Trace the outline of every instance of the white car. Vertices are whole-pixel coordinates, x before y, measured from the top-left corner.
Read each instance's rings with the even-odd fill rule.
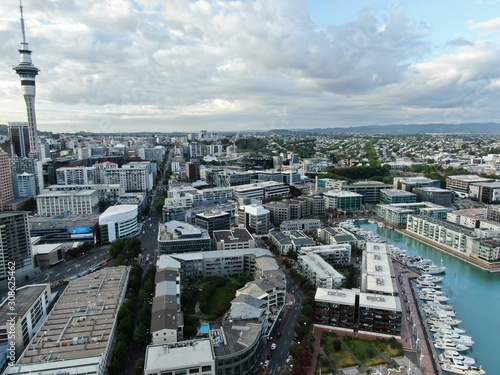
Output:
[[[263,365],[264,368],[268,367],[269,363],[269,360],[266,360]]]
[[[271,350],[275,350],[276,348],[276,343],[273,343],[271,346]]]

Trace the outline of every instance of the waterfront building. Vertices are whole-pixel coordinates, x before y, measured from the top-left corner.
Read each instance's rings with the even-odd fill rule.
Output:
[[[399,296],[393,296],[365,293],[359,293],[359,317],[358,326],[360,331],[365,331],[374,332],[390,336],[400,337],[401,333],[402,315],[402,308]]]
[[[405,205],[402,207],[397,205],[383,204],[378,204],[375,208],[376,215],[390,225],[397,228],[406,228],[408,216],[415,213],[415,210],[409,208]]]
[[[386,204],[409,203],[415,203],[417,200],[417,195],[403,190],[393,189],[384,189],[380,191],[380,200],[381,204]]]
[[[33,270],[32,248],[30,238],[30,233],[28,221],[28,212],[0,212],[0,254],[2,261],[0,264],[0,283],[6,284],[8,277],[12,274],[9,265],[13,263],[15,268],[14,276],[19,279],[29,272]]]
[[[219,250],[227,250],[256,248],[255,240],[252,236],[247,229],[241,228],[234,228],[229,230],[219,230],[213,231],[212,236],[214,245],[214,249]]]
[[[476,175],[452,175],[447,177],[446,182],[446,189],[451,190],[458,193],[469,194],[470,192],[470,188],[471,184],[479,183],[484,182],[493,182],[496,180],[487,178],[480,177]]]
[[[356,326],[356,301],[357,297],[355,291],[347,289],[337,289],[317,288],[316,290],[314,302],[315,312],[315,323],[321,326],[327,326],[343,328],[350,330],[354,330]]]
[[[176,221],[171,221],[160,225],[158,233],[158,252],[160,255],[167,254],[189,252],[210,251],[212,248],[211,239],[207,231],[184,222]]]
[[[471,257],[488,262],[488,259],[494,258],[494,255],[490,256],[484,256],[484,253],[480,259],[479,254],[472,249],[478,249],[478,245],[474,245],[474,242],[479,240],[479,236],[473,231],[462,226],[417,215],[409,215],[407,230],[413,233],[423,237],[430,241],[445,247],[450,251],[465,257]]]
[[[53,296],[51,292],[50,284],[35,284],[20,287],[16,289],[15,302],[12,309],[10,308],[9,299],[4,299],[0,306],[0,345],[10,342],[14,342],[15,350],[15,357],[19,358],[21,354],[27,346],[30,341],[40,328],[45,321],[50,311]]]
[[[325,209],[341,211],[360,211],[363,199],[363,195],[354,192],[344,191],[334,191],[330,190],[330,191],[324,193],[323,196],[325,204]]]
[[[363,237],[351,232],[345,228],[339,227],[325,227],[323,228],[319,228],[317,233],[321,241],[332,245],[337,244],[348,244],[352,246],[356,246],[358,249],[362,249],[365,247],[366,239]]]
[[[363,204],[376,204],[380,203],[380,191],[384,189],[389,189],[393,187],[392,185],[383,183],[378,181],[362,181],[360,182],[356,182],[352,184],[342,186],[342,191],[357,193],[363,195]]]
[[[109,242],[113,242],[117,239],[131,237],[139,234],[138,215],[138,207],[134,205],[117,205],[110,207],[103,213],[99,216],[99,224],[102,236],[102,241],[106,243]]]
[[[22,375],[45,373],[46,374],[56,374],[71,373],[103,375],[107,372],[107,368],[114,345],[117,322],[116,318],[119,308],[123,303],[128,283],[130,267],[113,267],[81,277],[70,282],[53,308],[51,313],[45,322],[35,335],[15,365],[8,367],[5,374],[9,375],[13,374]]]
[[[452,205],[454,201],[454,192],[446,189],[442,189],[437,187],[419,187],[412,190],[414,194],[416,194],[417,198],[417,202],[429,202],[443,206],[447,207]]]
[[[97,213],[99,208],[99,198],[96,190],[83,190],[79,191],[69,191],[47,192],[37,195],[36,199],[38,216],[57,216],[80,215],[88,215]]]
[[[393,265],[387,244],[379,243],[367,242],[363,254],[361,268],[361,284],[360,289],[362,292],[374,294],[381,294],[389,296],[396,296],[398,293]]]
[[[453,211],[448,214],[446,218],[448,222],[466,227],[473,230],[480,227],[480,222],[487,218],[487,208],[473,208],[469,209],[465,209]]]

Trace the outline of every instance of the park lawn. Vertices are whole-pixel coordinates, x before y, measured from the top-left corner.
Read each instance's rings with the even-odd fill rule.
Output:
[[[373,366],[381,364],[386,363],[384,359],[380,356],[372,345],[370,341],[355,338],[346,336],[344,339],[345,342],[350,348],[354,354],[366,367]]]
[[[351,355],[344,347],[339,351],[335,351],[333,348],[333,342],[337,337],[336,333],[326,332],[323,335],[321,342],[322,348],[325,353],[330,359],[337,368],[341,368],[355,366],[358,364]]]
[[[390,358],[403,356],[403,354],[404,354],[402,345],[398,342],[398,347],[396,348],[391,347],[389,340],[374,340],[373,343],[386,357]]]

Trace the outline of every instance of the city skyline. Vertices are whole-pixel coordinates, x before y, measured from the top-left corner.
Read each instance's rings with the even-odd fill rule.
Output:
[[[500,71],[497,62],[500,51],[500,19],[491,15],[499,14],[500,4],[495,1],[457,2],[366,1],[349,4],[339,1],[170,1],[166,4],[153,0],[131,1],[125,0],[56,2],[25,0],[23,4],[26,29],[34,66],[41,70],[38,77],[37,116],[39,130],[59,132],[87,131],[109,133],[142,131],[164,132],[206,130],[223,131],[316,128],[393,124],[495,122],[499,98]],[[1,90],[0,123],[27,121],[26,107],[16,74],[11,70],[19,60],[19,43],[23,41],[19,26],[19,1],[14,0],[0,4],[1,34],[0,76]]]

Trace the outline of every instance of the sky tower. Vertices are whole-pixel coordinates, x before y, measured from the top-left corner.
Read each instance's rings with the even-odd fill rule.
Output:
[[[40,159],[40,154],[38,140],[38,134],[35,109],[35,97],[36,93],[35,78],[39,71],[32,63],[31,56],[31,52],[26,41],[25,29],[23,15],[23,8],[20,0],[20,6],[22,38],[20,49],[19,48],[20,60],[19,65],[13,68],[20,77],[21,81],[22,92],[26,103],[28,122],[28,129],[30,149],[29,156],[33,158]]]

